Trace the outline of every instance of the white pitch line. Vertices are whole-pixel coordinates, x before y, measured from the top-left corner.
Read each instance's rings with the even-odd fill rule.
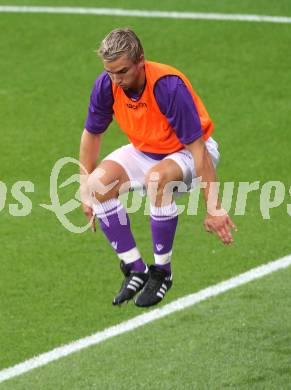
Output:
[[[98,344],[106,340],[133,330],[139,327],[174,313],[185,309],[209,298],[213,297],[254,280],[261,278],[276,271],[289,267],[291,264],[291,255],[290,255],[250,270],[237,276],[222,282],[176,300],[162,307],[137,316],[129,320],[103,330],[92,335],[42,354],[11,367],[0,371],[0,383],[7,380],[28,372],[38,367],[40,367],[88,347]]]
[[[95,8],[73,7],[58,7],[36,6],[0,6],[0,12],[13,13],[38,13],[61,14],[97,15],[120,16],[154,18],[192,19],[209,20],[239,21],[252,22],[279,23],[284,23],[291,24],[291,17],[279,16],[255,15],[241,14],[206,13],[166,11],[136,10],[113,8]]]

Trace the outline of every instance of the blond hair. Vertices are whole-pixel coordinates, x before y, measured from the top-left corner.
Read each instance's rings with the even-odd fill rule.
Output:
[[[131,61],[136,64],[140,62],[141,55],[145,54],[144,53],[143,48],[139,39],[135,33],[129,28],[122,29],[115,29],[110,32],[103,40],[98,50],[98,54],[102,59],[102,60],[110,62],[115,60],[126,54]]]

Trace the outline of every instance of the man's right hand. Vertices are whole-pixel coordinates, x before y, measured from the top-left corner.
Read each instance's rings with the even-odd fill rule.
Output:
[[[89,175],[93,172],[96,167],[96,162],[98,158],[101,140],[100,134],[91,134],[88,130],[84,129],[81,139],[80,148],[80,199],[82,204],[82,208],[84,213],[86,217],[91,223],[91,230],[95,233],[96,229],[94,214],[91,205],[91,199],[90,192],[88,188],[87,183]]]
[[[91,223],[91,228],[92,232],[96,232],[96,224],[93,209],[91,207],[84,203],[82,203],[82,205],[83,211],[86,217]]]

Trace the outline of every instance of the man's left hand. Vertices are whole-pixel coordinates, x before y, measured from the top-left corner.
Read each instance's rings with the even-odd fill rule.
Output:
[[[220,239],[225,245],[230,245],[233,241],[233,237],[231,231],[232,228],[234,231],[238,231],[236,226],[232,221],[226,212],[222,215],[215,215],[207,214],[204,221],[204,226],[206,230],[206,231],[211,233],[213,232],[217,234]]]

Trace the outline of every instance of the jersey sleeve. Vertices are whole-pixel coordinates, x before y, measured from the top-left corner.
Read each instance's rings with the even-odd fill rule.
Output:
[[[103,133],[107,128],[111,122],[113,118],[113,99],[111,81],[107,73],[104,71],[95,81],[91,94],[89,103],[88,112],[85,124],[85,128],[91,133],[98,134]]]
[[[165,76],[158,80],[155,86],[154,93],[157,103],[161,111],[166,117],[172,127],[175,131],[178,138],[182,144],[186,145],[191,143],[202,136],[202,128],[198,112],[191,94],[182,79],[174,75],[168,75],[170,76]]]

